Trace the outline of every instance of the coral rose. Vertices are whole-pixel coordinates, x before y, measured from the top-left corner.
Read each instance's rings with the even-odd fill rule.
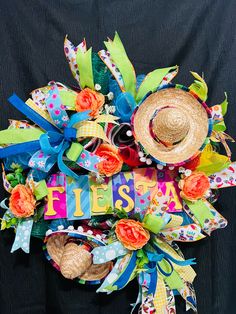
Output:
[[[186,177],[182,180],[180,180],[179,185],[180,189],[182,189],[181,193],[180,191],[180,196],[185,199],[192,201],[194,201],[203,198],[207,191],[210,187],[210,184],[207,176],[202,172],[193,172],[191,175]]]
[[[9,207],[13,215],[17,217],[22,218],[29,217],[34,214],[34,212],[36,205],[36,201],[30,188],[27,187],[21,184],[17,184],[13,189],[9,200]]]
[[[116,227],[115,232],[118,239],[124,246],[126,248],[130,250],[135,250],[140,249],[149,241],[150,237],[149,231],[143,228],[142,224],[140,222],[130,219],[122,219],[117,223]]]
[[[112,176],[112,175],[117,173],[120,172],[123,164],[123,161],[119,154],[117,149],[113,146],[108,144],[101,144],[96,151],[96,155],[102,158],[103,159],[102,161],[98,163],[98,169],[100,173],[108,177]]]
[[[88,114],[92,117],[96,117],[98,114],[100,109],[103,105],[105,101],[105,99],[103,95],[102,94],[92,90],[88,88],[84,88],[77,96],[76,101],[76,110],[77,112],[81,112],[89,110],[92,111]]]

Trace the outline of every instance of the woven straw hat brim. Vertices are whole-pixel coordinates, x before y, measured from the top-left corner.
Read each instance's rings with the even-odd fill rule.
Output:
[[[179,164],[188,160],[199,152],[209,133],[209,117],[205,107],[189,92],[179,89],[173,87],[169,88],[163,89],[152,94],[140,105],[135,114],[133,120],[133,127],[136,140],[142,145],[146,152],[156,159],[156,160],[166,164]],[[166,106],[178,108],[185,114],[189,122],[189,130],[185,138],[178,143],[170,147],[166,147],[161,143],[159,143],[151,136],[149,126],[155,111]]]

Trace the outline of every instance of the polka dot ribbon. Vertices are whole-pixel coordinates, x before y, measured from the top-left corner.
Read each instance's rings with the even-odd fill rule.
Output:
[[[14,242],[12,247],[11,252],[12,253],[19,249],[20,247],[25,253],[29,253],[29,248],[31,232],[33,224],[33,218],[30,217],[23,220],[17,225],[16,233]]]
[[[113,243],[105,246],[102,246],[94,248],[92,252],[93,256],[93,263],[96,264],[101,264],[112,260],[120,256],[122,256],[128,253],[128,250],[118,241],[117,241]]]

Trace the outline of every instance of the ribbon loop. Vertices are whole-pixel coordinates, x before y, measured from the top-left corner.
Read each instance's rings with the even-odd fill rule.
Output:
[[[75,128],[71,127],[66,127],[64,130],[64,136],[65,140],[69,141],[76,140],[76,138],[77,130]]]

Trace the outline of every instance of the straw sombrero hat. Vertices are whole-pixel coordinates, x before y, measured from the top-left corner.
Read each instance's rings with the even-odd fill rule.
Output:
[[[164,88],[148,96],[135,112],[132,121],[135,138],[141,145],[146,153],[151,155],[155,159],[162,164],[179,165],[195,157],[203,148],[207,142],[207,138],[210,136],[212,128],[212,120],[209,108],[193,93],[187,87],[171,85]]]
[[[112,262],[108,262],[101,264],[93,264],[93,261],[91,251],[96,247],[105,245],[99,233],[97,233],[95,229],[83,230],[83,227],[78,227],[79,230],[74,230],[72,225],[67,229],[52,232],[48,232],[45,241],[44,250],[46,257],[55,268],[62,273],[63,276],[68,279],[77,279],[80,283],[93,284],[100,284],[112,269],[113,264]]]

